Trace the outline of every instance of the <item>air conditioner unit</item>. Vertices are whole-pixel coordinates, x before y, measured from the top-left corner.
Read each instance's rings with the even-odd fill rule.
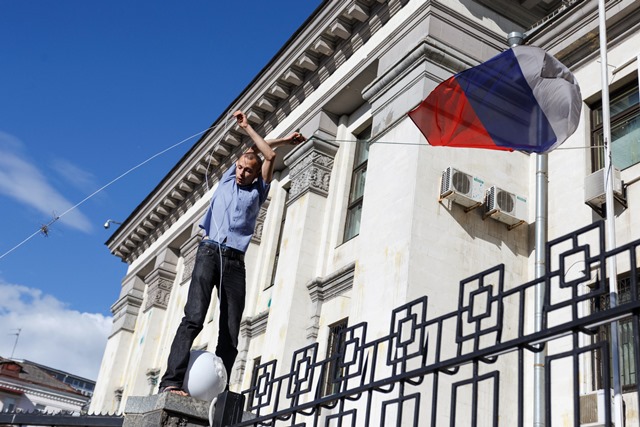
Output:
[[[486,210],[483,217],[485,219],[489,217],[504,223],[511,229],[526,222],[527,214],[527,202],[525,197],[516,195],[506,191],[496,186],[492,186],[487,190],[485,202],[486,204]]]
[[[580,427],[598,427],[605,426],[605,390],[601,389],[580,396],[579,400],[580,412]],[[610,400],[611,416],[612,422],[614,418],[613,390],[609,390]]]
[[[440,195],[440,200],[447,199],[451,200],[465,207],[467,211],[481,205],[483,201],[484,191],[484,181],[478,177],[470,175],[452,167],[448,167],[442,172],[442,177]]]
[[[604,178],[605,169],[603,168],[585,177],[584,185],[585,191],[585,203],[600,213],[606,201],[606,196]],[[616,200],[626,207],[626,201],[624,197],[620,170],[613,168],[613,192],[614,200]]]

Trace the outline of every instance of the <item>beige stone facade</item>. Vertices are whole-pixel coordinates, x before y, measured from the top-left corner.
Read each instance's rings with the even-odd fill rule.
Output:
[[[555,238],[600,218],[584,201],[584,178],[592,172],[592,109],[597,108],[601,92],[596,1],[535,0],[520,2],[505,0],[327,0],[230,107],[244,109],[255,129],[272,139],[300,128],[310,142],[278,153],[277,172],[246,256],[248,293],[241,333],[241,347],[231,380],[232,391],[248,389],[255,360],[277,360],[280,371],[289,366],[294,351],[316,341],[324,353],[332,324],[347,318],[350,325],[366,320],[372,337],[388,334],[391,311],[404,303],[427,294],[429,318],[455,311],[460,280],[504,262],[508,287],[534,279],[535,156],[517,152],[430,147],[407,115],[439,82],[506,49],[508,32],[530,30],[529,44],[545,48],[572,69],[579,82],[584,102],[580,127],[561,148],[549,154],[549,239]],[[164,371],[173,335],[181,318],[200,234],[197,226],[220,176],[247,147],[248,138],[235,128],[227,129],[222,115],[107,242],[111,252],[130,265],[118,300],[113,305],[114,324],[103,359],[92,404],[93,412],[123,411],[125,398],[155,393],[157,376]],[[484,206],[471,210],[440,196],[442,173],[450,166],[482,179],[486,188],[494,185],[526,200],[523,224],[513,228],[492,218],[483,218]],[[612,91],[638,81],[640,3],[633,0],[607,1]],[[617,241],[619,245],[640,238],[640,162],[621,171],[628,206],[616,218]],[[345,241],[353,173],[359,134],[370,126],[371,138],[357,235]],[[211,304],[209,320],[193,346],[214,351],[217,336],[216,301]],[[592,371],[585,365],[580,387],[590,392]],[[620,265],[620,274],[630,269]]]

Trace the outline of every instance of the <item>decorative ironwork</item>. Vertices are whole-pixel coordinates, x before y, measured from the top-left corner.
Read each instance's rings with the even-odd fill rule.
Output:
[[[581,425],[581,395],[592,392],[590,383],[581,378],[592,369],[594,354],[599,353],[604,389],[609,391],[611,373],[608,341],[593,339],[599,327],[625,317],[631,321],[635,365],[640,366],[638,275],[640,251],[640,239],[610,251],[605,251],[604,222],[598,222],[547,243],[545,275],[521,285],[505,288],[505,266],[499,265],[460,282],[457,310],[438,317],[429,317],[427,295],[392,310],[388,335],[378,338],[367,337],[367,322],[347,327],[339,332],[339,350],[318,361],[318,343],[295,351],[289,370],[278,377],[277,361],[273,360],[256,366],[251,387],[243,392],[247,399],[247,410],[256,417],[233,426],[350,426],[521,426],[531,424],[533,387],[532,376],[534,353],[545,350],[545,395],[546,425]],[[594,310],[594,301],[606,295],[607,261],[614,256],[619,268],[626,269],[631,290],[618,306]],[[533,308],[536,291],[544,291],[542,330],[534,330]],[[638,414],[639,381],[635,377],[633,393],[626,406],[627,414]],[[611,393],[604,393],[602,411],[605,425],[611,425]],[[325,395],[327,377],[332,381],[331,394]]]

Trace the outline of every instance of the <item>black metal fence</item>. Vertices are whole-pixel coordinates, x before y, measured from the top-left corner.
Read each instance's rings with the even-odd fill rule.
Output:
[[[605,248],[604,223],[599,222],[547,243],[545,276],[514,287],[505,287],[505,267],[500,265],[463,280],[460,285],[456,311],[440,316],[429,316],[427,295],[392,310],[388,335],[378,338],[368,337],[367,322],[348,326],[339,332],[339,349],[328,357],[320,358],[318,343],[295,351],[287,374],[277,375],[277,361],[264,362],[255,368],[253,386],[244,392],[247,409],[256,417],[233,426],[368,426],[520,426],[532,424],[534,352],[544,352],[545,391],[544,395],[546,425],[580,425],[599,422],[611,426],[611,363],[608,336],[602,332],[610,323],[624,318],[627,348],[621,354],[621,366],[626,379],[625,400],[628,425],[637,425],[639,387],[636,367],[640,365],[638,280],[640,240],[607,252]],[[595,303],[608,295],[607,262],[613,256],[628,285],[617,307]],[[537,332],[534,324],[536,289],[544,291],[541,329]],[[597,400],[596,387],[605,390]]]
[[[36,411],[30,412],[16,411],[10,412],[0,412],[0,426],[29,426],[84,427],[122,427],[124,419],[121,415],[79,415],[63,411],[55,414]]]

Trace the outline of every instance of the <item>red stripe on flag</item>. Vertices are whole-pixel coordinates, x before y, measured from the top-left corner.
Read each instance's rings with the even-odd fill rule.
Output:
[[[439,146],[478,148],[512,151],[514,149],[496,145],[485,129],[456,79],[456,75],[439,84],[419,106],[410,112],[409,116],[425,137],[430,145]]]

